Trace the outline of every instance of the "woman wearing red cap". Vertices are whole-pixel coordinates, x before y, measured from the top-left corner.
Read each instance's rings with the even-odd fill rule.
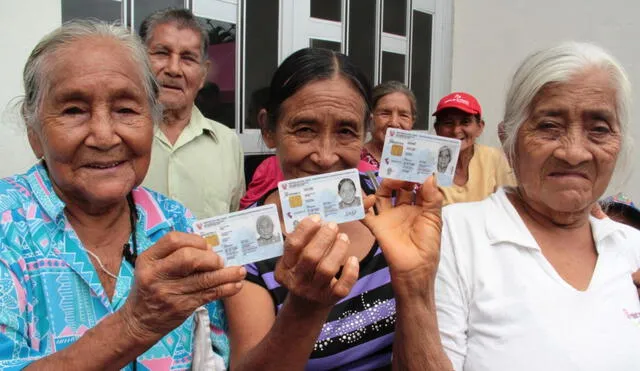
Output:
[[[463,92],[454,92],[442,98],[433,114],[437,118],[434,125],[437,135],[461,140],[461,146],[452,187],[440,187],[444,197],[444,205],[459,202],[481,201],[501,186],[510,185],[515,185],[515,179],[504,154],[498,149],[482,145],[476,143],[476,139],[483,133],[484,123],[481,116],[481,107],[477,100],[471,95]]]

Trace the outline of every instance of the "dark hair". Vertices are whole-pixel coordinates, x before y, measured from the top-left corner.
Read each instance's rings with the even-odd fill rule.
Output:
[[[418,112],[417,102],[416,98],[414,94],[406,85],[401,82],[392,80],[390,81],[384,82],[374,87],[372,95],[372,101],[374,110],[377,105],[379,100],[385,96],[394,93],[401,93],[405,95],[409,101],[411,106],[411,109],[414,120],[417,119],[417,110]]]
[[[341,180],[338,185],[338,193],[344,185],[344,184],[349,183],[353,186],[354,190],[356,189],[355,183],[349,178],[345,178]]]
[[[453,108],[447,108],[442,110],[438,112],[435,116],[434,126],[437,126],[441,124],[441,119],[443,115],[443,113],[451,111],[459,111],[466,115],[473,117],[477,123],[479,123],[483,120],[480,114],[473,114],[465,112],[457,108],[451,107]]]
[[[154,30],[157,25],[164,24],[175,23],[179,29],[187,28],[196,32],[200,35],[201,43],[201,52],[203,61],[207,59],[207,51],[209,43],[209,38],[208,34],[191,11],[187,9],[179,8],[166,8],[152,13],[142,21],[139,30],[139,35],[146,45],[147,44],[152,35]]]
[[[365,129],[368,125],[372,106],[371,101],[371,86],[366,76],[346,55],[322,48],[303,48],[292,54],[283,61],[274,74],[270,86],[269,98],[266,105],[266,109],[268,113],[268,121],[267,128],[274,132],[276,128],[276,124],[280,114],[280,108],[283,102],[309,83],[319,80],[329,79],[337,74],[348,79],[360,94],[365,104]]]

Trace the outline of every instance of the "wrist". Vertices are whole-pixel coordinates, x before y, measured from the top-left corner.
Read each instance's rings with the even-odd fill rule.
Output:
[[[150,347],[162,338],[162,336],[155,333],[139,323],[136,316],[129,310],[126,304],[121,309],[113,313],[111,317],[115,321],[115,325],[121,329],[121,333],[126,343],[136,346],[142,347],[146,349]]]
[[[319,303],[313,302],[295,295],[289,293],[286,298],[283,304],[283,309],[287,307],[287,311],[299,317],[318,318],[326,319],[329,314],[331,310],[332,306],[324,306]]]
[[[430,302],[434,296],[435,286],[435,270],[424,269],[409,272],[397,273],[391,271],[391,282],[396,300],[401,302],[405,300],[415,301],[420,300],[426,302]]]

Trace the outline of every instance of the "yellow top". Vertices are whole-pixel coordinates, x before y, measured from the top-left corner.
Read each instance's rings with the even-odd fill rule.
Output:
[[[238,137],[234,131],[221,124],[206,118],[194,105],[189,123],[184,129],[173,146],[161,130],[156,130],[153,146],[150,166],[143,185],[182,203],[199,219],[224,214],[238,209],[240,200],[245,191],[243,151]]]
[[[469,165],[468,182],[462,186],[454,185],[447,187],[439,187],[444,197],[444,205],[461,202],[470,202],[483,200],[502,186],[515,186],[516,182],[513,172],[509,165],[503,152],[499,149],[478,144],[474,144],[474,153]]]

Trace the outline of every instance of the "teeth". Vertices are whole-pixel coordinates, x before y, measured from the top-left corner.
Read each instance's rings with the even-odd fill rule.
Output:
[[[93,164],[89,165],[89,167],[94,168],[101,169],[105,169],[117,166],[119,163],[120,162],[115,162],[110,164],[104,165]]]

